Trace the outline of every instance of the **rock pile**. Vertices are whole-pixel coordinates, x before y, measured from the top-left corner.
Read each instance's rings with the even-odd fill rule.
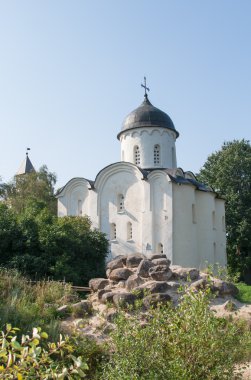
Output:
[[[142,305],[146,309],[159,303],[171,302],[177,303],[181,293],[176,291],[183,285],[190,287],[196,291],[209,285],[211,290],[220,296],[229,295],[236,295],[238,291],[236,287],[232,284],[221,280],[212,278],[208,275],[200,272],[195,268],[185,268],[175,265],[172,266],[169,260],[162,254],[154,254],[147,258],[141,254],[133,254],[128,256],[118,256],[107,264],[107,272],[106,270],[107,279],[103,278],[97,278],[90,280],[89,285],[92,291],[92,302],[96,301],[102,304],[111,304],[116,307],[129,305],[133,305],[137,299],[142,299]]]

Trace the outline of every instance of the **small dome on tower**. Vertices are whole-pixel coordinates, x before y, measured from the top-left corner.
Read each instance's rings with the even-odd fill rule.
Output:
[[[172,121],[170,117],[166,113],[155,107],[151,104],[148,98],[147,94],[145,94],[145,98],[141,105],[129,114],[125,119],[122,125],[121,132],[117,135],[119,140],[120,135],[127,130],[143,127],[159,127],[166,128],[172,130],[176,133],[176,138],[180,135],[176,130]]]

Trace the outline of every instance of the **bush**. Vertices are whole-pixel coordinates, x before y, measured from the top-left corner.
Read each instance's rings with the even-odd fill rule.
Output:
[[[117,328],[111,335],[112,341],[110,348],[112,352],[109,362],[104,365],[100,378],[104,380],[113,380],[117,379],[124,380],[199,380],[203,379],[214,380],[232,379],[234,363],[245,358],[247,346],[250,341],[250,332],[246,332],[244,328],[229,321],[215,317],[208,307],[208,292],[190,292],[183,297],[179,306],[175,308],[169,305],[161,306],[151,310],[145,314],[146,321],[143,325],[139,313],[135,313],[129,317],[121,313],[116,322]]]
[[[80,356],[75,356],[77,342],[72,338],[67,337],[63,338],[61,334],[58,343],[42,342],[48,338],[47,333],[41,331],[41,328],[33,328],[33,332],[31,336],[27,335],[22,335],[20,342],[15,334],[18,329],[14,328],[9,324],[6,324],[6,331],[2,331],[2,335],[0,338],[1,351],[0,352],[0,374],[6,379],[45,379],[77,379],[84,378],[88,369],[87,362]]]

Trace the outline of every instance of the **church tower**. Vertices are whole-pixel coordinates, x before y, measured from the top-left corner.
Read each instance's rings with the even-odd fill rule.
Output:
[[[35,172],[35,169],[30,160],[28,155],[28,151],[31,149],[27,147],[26,156],[21,165],[17,173],[16,172],[16,176],[27,174]]]
[[[175,142],[179,134],[176,130],[170,117],[164,112],[152,105],[149,100],[146,92],[148,89],[145,84],[141,86],[145,88],[144,102],[126,117],[123,123],[121,132],[117,136],[121,143],[121,161],[133,163],[142,169],[147,169],[168,168],[173,169],[177,168],[177,164]]]

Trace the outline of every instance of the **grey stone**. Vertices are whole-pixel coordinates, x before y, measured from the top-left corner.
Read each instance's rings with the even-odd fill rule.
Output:
[[[100,278],[94,278],[89,281],[89,287],[90,287],[93,292],[94,290],[94,292],[98,290],[103,289],[108,285],[109,285],[109,281],[108,279]]]
[[[137,269],[137,271],[136,273],[140,276],[145,278],[149,277],[149,269],[155,265],[152,262],[152,261],[145,259],[143,259],[140,263]]]
[[[118,293],[113,296],[113,300],[114,304],[118,307],[125,307],[129,305],[133,305],[136,299],[136,297],[134,294],[130,293]]]
[[[103,303],[113,303],[113,296],[117,293],[113,292],[110,292],[103,294],[100,301]]]
[[[127,280],[125,284],[126,287],[129,291],[140,285],[144,283],[144,280],[137,274],[132,274]]]
[[[149,289],[150,293],[164,293],[169,289],[171,289],[171,287],[167,282],[163,281],[157,281],[151,285]]]
[[[212,291],[220,293],[218,294],[221,295],[230,295],[235,296],[237,295],[239,291],[237,287],[233,284],[232,283],[223,281],[219,279],[214,279],[211,287],[212,289]]]
[[[111,269],[107,269],[106,271],[106,275],[108,279],[111,272]]]
[[[170,295],[166,293],[155,293],[145,297],[143,300],[143,304],[145,308],[149,309],[151,307],[157,307],[159,303],[160,304],[163,304],[171,301],[172,299]]]
[[[176,290],[180,288],[181,284],[179,282],[175,281],[168,281],[168,285],[170,286],[172,290]]]
[[[185,268],[178,266],[171,266],[170,269],[172,270],[174,279],[175,278],[178,278],[186,281],[189,279],[193,281],[193,280],[197,280],[199,277],[199,270],[195,268]]]
[[[158,254],[154,253],[156,254],[152,254],[148,256],[149,261],[150,260],[161,259],[165,259],[167,258],[165,254]]]
[[[119,268],[112,270],[112,271],[109,276],[110,279],[118,282],[122,280],[127,280],[133,273],[132,271],[127,268]]]
[[[191,284],[190,288],[198,290],[205,289],[208,284],[208,282],[204,279],[200,279],[196,281]]]
[[[149,269],[149,274],[152,279],[158,281],[167,281],[172,278],[172,273],[170,269],[165,266],[161,265],[157,265],[159,266],[155,266]]]
[[[104,293],[105,294],[111,292],[111,290],[109,289],[102,289],[98,290],[97,294],[98,300],[101,300]]]
[[[126,266],[129,268],[131,268],[138,267],[138,266],[140,263],[145,257],[141,254],[130,254],[127,258],[126,262]]]
[[[153,259],[152,262],[154,265],[164,265],[169,268],[169,267],[171,263],[172,262],[168,259],[164,258],[159,258],[157,259]]]
[[[71,306],[72,311],[75,317],[81,317],[86,315],[87,314],[91,314],[93,309],[92,308],[92,303],[87,300],[81,300],[81,301],[72,305]]]
[[[106,268],[112,270],[120,268],[124,268],[123,267],[126,261],[126,257],[124,256],[119,256],[117,257],[111,261],[106,265]]]
[[[119,281],[119,284],[118,282],[117,287],[121,288],[125,288],[126,284],[126,281],[121,281],[123,280]],[[129,279],[131,277],[130,275]]]

